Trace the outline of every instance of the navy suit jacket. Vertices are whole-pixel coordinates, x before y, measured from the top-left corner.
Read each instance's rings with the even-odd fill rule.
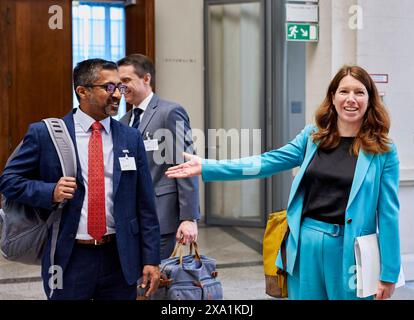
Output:
[[[113,213],[114,217],[118,251],[122,268],[126,281],[131,285],[136,283],[142,272],[142,267],[147,264],[156,265],[160,263],[159,251],[160,241],[159,225],[155,207],[155,198],[142,139],[136,130],[111,119],[111,130],[113,141],[114,164],[113,171]],[[53,208],[53,192],[56,184],[62,176],[62,172],[58,156],[45,124],[41,121],[30,125],[18,154],[9,162],[0,178],[0,192],[10,199],[39,208],[42,216],[47,217]],[[75,110],[63,118],[74,143],[77,155],[78,168],[77,177],[77,188],[73,199],[69,201],[64,208],[60,226],[55,257],[55,264],[60,266],[64,271],[69,262],[79,223],[85,192],[76,144],[73,114]],[[129,157],[135,157],[137,171],[121,171],[119,158],[124,156],[124,149],[129,150]],[[42,261],[42,276],[47,290],[47,282],[50,276],[49,272],[50,262],[50,237]]]

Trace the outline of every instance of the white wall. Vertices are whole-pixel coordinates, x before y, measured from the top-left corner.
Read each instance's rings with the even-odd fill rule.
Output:
[[[169,99],[178,102],[184,106],[189,113],[191,121],[192,127],[203,129],[204,125],[203,69],[203,0],[155,0],[155,44],[156,56],[155,60],[156,68],[156,89],[158,94],[165,99]]]
[[[389,84],[378,84],[379,89],[385,93],[384,100],[390,112],[392,119],[391,135],[397,145],[399,154],[401,171],[400,172],[402,183],[400,192],[401,210],[401,222],[400,226],[402,238],[401,240],[402,252],[412,257],[406,257],[409,276],[414,280],[414,238],[412,234],[412,227],[414,223],[414,217],[412,207],[414,196],[414,131],[413,127],[414,113],[414,92],[412,84],[414,73],[414,43],[411,31],[414,18],[414,1],[404,0],[359,0],[359,5],[363,8],[364,16],[364,28],[358,32],[358,42],[357,49],[358,63],[373,73],[384,73],[389,75]]]
[[[356,41],[357,33],[349,29],[348,24],[349,15],[347,14],[349,7],[356,3],[358,0],[319,0],[319,43],[309,43],[307,46],[307,63],[306,86],[306,100],[307,104],[306,113],[306,122],[310,123],[314,122],[314,113],[324,98],[329,82],[339,68],[346,64],[355,64],[357,60],[356,53]]]
[[[360,0],[359,3],[364,11],[364,27],[358,34],[358,62],[374,73],[384,73],[389,75],[389,84],[378,84],[379,90],[385,92],[385,102],[388,107],[392,117],[392,125],[391,134],[397,145],[402,168],[401,175],[402,180],[413,180],[408,176],[414,173],[414,131],[412,121],[414,117],[414,89],[412,83],[414,75],[414,37],[411,30],[414,22],[414,1],[398,0],[391,1],[383,0]]]
[[[195,133],[196,129],[204,130],[204,81],[203,70],[204,66],[203,39],[203,0],[155,0],[155,49],[156,55],[155,59],[156,75],[156,93],[162,98],[180,103],[188,111],[191,126]],[[204,185],[200,180],[200,201],[201,211],[204,212]],[[202,147],[197,151],[201,155],[205,155]]]

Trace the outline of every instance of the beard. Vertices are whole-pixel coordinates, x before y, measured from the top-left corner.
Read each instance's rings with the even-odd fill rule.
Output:
[[[104,110],[104,113],[109,116],[116,116],[118,114],[119,106],[120,105],[107,105]]]
[[[104,102],[97,100],[99,99],[90,98],[88,101],[89,109],[91,113],[87,113],[93,118],[97,117],[101,119],[105,118],[108,116],[116,116],[118,113],[120,100],[113,97],[108,97],[106,101],[103,103]]]
[[[119,106],[120,100],[116,99],[114,99],[113,97],[108,99],[106,104],[104,108],[104,113],[109,116],[115,116],[117,115],[119,110]]]

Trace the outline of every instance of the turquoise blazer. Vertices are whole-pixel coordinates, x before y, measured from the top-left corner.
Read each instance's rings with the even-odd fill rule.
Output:
[[[343,283],[347,291],[354,291],[349,284],[355,279],[355,268],[354,243],[356,237],[376,233],[378,227],[381,262],[381,269],[380,280],[388,282],[396,283],[400,272],[399,207],[398,191],[399,183],[399,162],[395,145],[392,143],[390,152],[375,155],[366,153],[361,150],[358,156],[354,177],[345,214],[345,222],[343,256]],[[300,166],[300,170],[293,181],[287,207],[287,217],[290,233],[287,242],[287,272],[292,275],[297,254],[304,197],[304,190],[299,188],[301,180],[317,149],[317,145],[311,140],[311,133],[316,130],[316,126],[308,125],[291,141],[279,149],[270,151],[261,155],[233,160],[223,160],[219,161],[208,159],[202,160],[202,177],[204,181],[222,181],[267,178],[276,173]],[[279,252],[276,264],[278,268],[282,266]]]

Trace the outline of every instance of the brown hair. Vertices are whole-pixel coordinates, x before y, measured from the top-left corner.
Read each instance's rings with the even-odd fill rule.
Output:
[[[138,77],[143,78],[147,73],[151,75],[150,85],[153,89],[155,85],[155,69],[153,61],[148,57],[142,54],[131,54],[121,59],[117,63],[118,67],[123,66],[129,66],[129,65],[133,66]]]
[[[337,90],[340,82],[345,76],[350,75],[362,83],[367,90],[369,97],[368,106],[359,131],[350,149],[354,155],[357,155],[361,147],[365,152],[375,154],[381,154],[390,151],[388,134],[390,126],[390,117],[381,100],[374,82],[368,73],[362,68],[358,66],[348,66],[344,65],[337,73],[331,82],[329,86],[324,100],[315,113],[315,118],[318,131],[312,134],[312,138],[315,143],[319,142],[319,148],[326,150],[332,149],[338,146],[340,142],[340,137],[337,125],[337,119],[338,115],[333,104],[333,97]]]

